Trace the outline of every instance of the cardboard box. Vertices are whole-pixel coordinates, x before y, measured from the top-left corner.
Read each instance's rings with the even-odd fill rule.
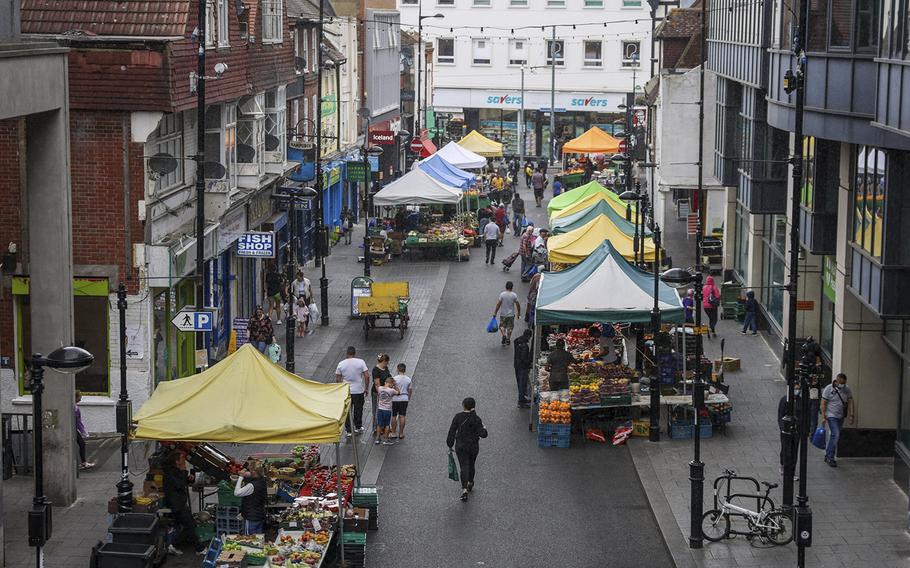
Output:
[[[650,437],[650,420],[633,420],[633,427],[632,436],[639,437]]]
[[[724,372],[735,372],[741,370],[741,361],[739,358],[729,357],[724,357],[723,360],[719,359],[714,359],[714,368],[716,372],[723,368]]]

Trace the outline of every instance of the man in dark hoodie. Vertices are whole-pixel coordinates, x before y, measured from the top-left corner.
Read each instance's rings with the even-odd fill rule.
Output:
[[[518,408],[529,408],[529,402],[527,398],[529,374],[532,364],[532,355],[530,345],[530,340],[532,336],[532,330],[526,329],[522,335],[514,341],[514,366],[518,390]]]
[[[476,404],[474,398],[468,397],[463,400],[463,412],[456,414],[451,423],[446,442],[450,450],[454,447],[455,452],[459,463],[460,479],[462,486],[461,501],[467,501],[469,492],[474,488],[475,464],[479,449],[479,438],[486,438],[488,434],[481,420],[475,413]]]
[[[755,292],[750,290],[746,293],[745,312],[743,327],[741,332],[744,336],[747,332],[747,329],[751,329],[752,335],[757,335],[757,319],[758,303],[755,297]]]

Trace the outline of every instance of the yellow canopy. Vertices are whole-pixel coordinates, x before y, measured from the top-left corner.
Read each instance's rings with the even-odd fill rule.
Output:
[[[611,198],[612,192],[605,193],[596,193],[574,203],[564,209],[553,212],[550,217],[551,222],[554,219],[567,217],[576,214],[585,210],[601,201],[606,202],[615,211],[624,218],[626,213],[626,204],[621,200]],[[634,219],[635,207],[632,203],[631,211]]]
[[[484,157],[499,157],[503,156],[502,148],[503,144],[489,139],[480,133],[474,130],[457,142],[459,146]]]
[[[564,153],[593,154],[598,153],[614,153],[619,151],[620,145],[620,141],[599,128],[594,126],[580,136],[568,142],[563,146],[562,151]]]
[[[338,442],[350,404],[349,387],[345,384],[324,384],[303,379],[274,364],[251,345],[247,344],[217,364],[194,376],[161,383],[133,417],[138,424],[134,437],[140,439],[201,442],[270,443],[274,444],[327,443]]]
[[[621,230],[606,216],[600,215],[595,219],[575,230],[562,234],[552,236],[547,240],[548,258],[550,262],[565,264],[577,264],[586,258],[606,240],[610,241],[616,251],[628,260],[632,261],[634,254],[633,236],[627,235]],[[644,242],[645,262],[653,262],[655,255],[654,243],[651,237],[647,237]]]

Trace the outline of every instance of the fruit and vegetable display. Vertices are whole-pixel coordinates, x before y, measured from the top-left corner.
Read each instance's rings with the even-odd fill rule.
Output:
[[[570,404],[565,402],[553,401],[551,402],[541,402],[539,412],[540,422],[547,424],[571,424],[571,419]]]

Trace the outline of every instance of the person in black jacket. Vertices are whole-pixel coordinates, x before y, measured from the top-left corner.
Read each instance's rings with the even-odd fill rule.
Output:
[[[518,390],[518,408],[528,408],[531,404],[527,398],[529,374],[532,364],[532,355],[530,345],[530,340],[533,334],[531,329],[526,329],[522,335],[514,341],[514,366]]]
[[[241,514],[244,520],[243,527],[243,534],[250,535],[264,533],[264,526],[266,518],[267,483],[262,474],[262,468],[260,464],[251,462],[248,469],[240,472],[234,490],[234,495],[241,498]],[[245,479],[247,483],[243,484]]]
[[[185,457],[181,452],[175,451],[167,457],[163,470],[164,505],[172,511],[173,517],[179,527],[174,539],[174,543],[188,542],[192,544],[196,552],[204,552],[205,548],[199,541],[196,531],[196,525],[189,502],[188,486],[194,481],[194,475],[187,473]],[[168,551],[172,554],[183,554],[170,544]]]
[[[463,412],[456,414],[452,421],[447,438],[447,445],[451,451],[453,445],[459,463],[460,477],[462,488],[461,501],[467,501],[469,492],[473,490],[475,473],[475,464],[479,449],[479,438],[486,438],[488,434],[481,420],[475,413],[476,404],[474,398],[468,397],[463,400]]]

